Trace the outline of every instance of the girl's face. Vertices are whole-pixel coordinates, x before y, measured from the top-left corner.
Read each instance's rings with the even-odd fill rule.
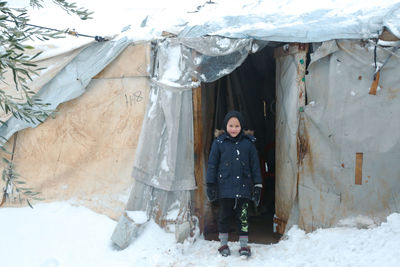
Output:
[[[232,136],[234,138],[239,134],[241,130],[241,126],[239,120],[235,117],[233,117],[229,119],[227,125],[227,130],[230,136]]]

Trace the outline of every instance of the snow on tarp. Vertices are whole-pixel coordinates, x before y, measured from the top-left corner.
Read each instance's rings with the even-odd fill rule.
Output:
[[[317,42],[335,39],[355,39],[376,37],[378,33],[385,27],[400,38],[400,3],[396,0],[327,0],[323,1],[313,0],[304,1],[300,0],[273,1],[261,0],[232,1],[228,0],[216,0],[212,1],[196,0],[187,1],[177,0],[166,1],[152,0],[139,2],[131,1],[115,0],[112,5],[93,0],[79,0],[77,6],[83,6],[94,12],[93,19],[83,22],[75,16],[69,16],[60,8],[46,1],[43,9],[28,9],[33,24],[48,26],[50,21],[52,27],[61,29],[72,28],[80,32],[93,35],[110,36],[121,34],[137,39],[139,32],[148,32],[147,38],[160,38],[162,31],[180,33],[178,37],[199,37],[209,35],[216,35],[237,38],[250,38],[271,41],[296,42]],[[82,38],[62,43],[63,40],[50,40],[64,47],[82,41]],[[12,5],[19,7],[29,5],[29,0],[14,0]]]
[[[357,39],[377,37],[377,33],[382,31],[384,27],[400,38],[400,3],[394,0],[380,1],[303,1],[300,0],[286,1],[243,1],[235,2],[224,0],[206,5],[196,13],[188,17],[188,25],[179,33],[179,37],[196,37],[208,35],[217,35],[235,38],[251,38],[270,41],[293,42],[318,42],[336,39]]]

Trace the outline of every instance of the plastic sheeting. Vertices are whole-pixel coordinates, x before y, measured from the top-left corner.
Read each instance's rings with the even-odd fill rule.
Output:
[[[243,62],[252,48],[252,40],[235,40],[219,37],[213,37],[189,40],[171,39],[162,40],[153,46],[153,53],[151,75],[151,86],[149,100],[136,152],[132,175],[135,179],[135,185],[132,190],[126,207],[127,211],[145,211],[161,225],[186,223],[191,220],[191,205],[192,191],[197,188],[194,173],[194,146],[193,123],[192,88],[199,86],[199,81],[207,82],[214,81],[231,72]],[[112,239],[115,244],[123,244],[124,248],[130,241],[126,220],[122,216],[114,231]],[[176,209],[180,212],[170,212]]]
[[[122,52],[125,47],[130,43],[127,38],[122,38],[116,41],[111,41],[99,43],[93,43],[80,52],[69,64],[62,68],[58,74],[44,85],[34,97],[41,98],[44,103],[49,103],[48,110],[54,110],[61,103],[71,100],[83,94],[86,87],[94,76],[107,66],[110,62]],[[12,116],[7,122],[0,127],[0,136],[8,139],[17,131],[30,127],[35,127],[40,124],[39,122],[35,123],[27,123]]]
[[[21,131],[12,137],[8,144],[8,151],[14,151],[13,163],[16,167],[16,171],[27,186],[37,191],[46,202],[72,200],[77,204],[82,205],[116,220],[125,208],[133,181],[131,176],[133,161],[148,100],[150,83],[147,72],[150,48],[148,44],[131,44],[114,60],[104,69],[94,77],[85,89],[85,93],[78,98],[62,104],[57,108],[57,114],[34,129],[29,128]],[[10,199],[9,205],[26,205],[26,201],[21,203],[18,199]],[[13,137],[16,137],[16,142],[13,150]]]
[[[181,38],[179,39],[183,46],[182,52],[185,59],[188,59],[190,69],[193,77],[202,82],[213,82],[230,73],[242,64],[250,52],[255,52],[265,46],[268,42],[260,42],[254,43],[253,39],[234,39],[215,36],[211,36],[209,37],[187,38]]]
[[[334,41],[323,44],[312,56],[312,61],[308,68],[309,74],[306,81],[308,104],[301,115],[299,129],[304,155],[299,163],[298,196],[297,210],[292,213],[296,218],[290,220],[309,232],[319,227],[329,227],[338,224],[340,219],[363,214],[373,219],[378,223],[391,213],[400,211],[400,151],[400,119],[398,115],[400,111],[400,78],[398,70],[400,63],[400,52],[391,58],[381,71],[378,91],[376,95],[369,94],[375,68],[374,57],[374,46],[360,41]],[[377,65],[381,65],[389,55],[387,49],[377,48]],[[356,160],[358,152],[361,156],[360,160]]]
[[[195,189],[194,170],[193,135],[192,94],[191,90],[179,92],[175,92],[163,89],[157,85],[153,84],[151,88],[148,105],[136,153],[133,172],[132,176],[136,179],[141,182],[166,191],[185,190],[191,190]]]
[[[39,76],[32,77],[32,82],[28,79],[26,84],[32,92],[37,93],[40,89],[63,69],[74,58],[88,45],[80,47],[67,52],[50,57],[42,57],[41,55],[31,61],[35,64],[41,68],[46,68],[39,72]],[[8,95],[21,99],[21,102],[26,101],[26,97],[23,91],[15,89],[15,85],[13,79],[13,75],[11,71],[5,73],[4,78],[0,84],[0,89],[4,91]],[[36,53],[41,52],[45,53],[47,50],[51,50],[50,46],[45,48],[25,51],[28,54],[34,56]],[[14,116],[10,113],[5,113],[1,108],[0,113],[0,117],[3,122]]]
[[[348,8],[343,8],[343,4],[339,3],[336,7],[327,4],[326,8],[317,8],[307,7],[310,3],[298,1],[286,1],[279,5],[266,1],[260,0],[250,4],[246,1],[242,4],[234,4],[232,9],[241,8],[240,14],[231,15],[225,11],[227,5],[213,5],[213,9],[207,10],[201,10],[196,14],[199,18],[197,25],[194,19],[177,36],[186,38],[213,35],[223,36],[233,38],[251,38],[261,40],[284,42],[301,42],[306,43],[326,41],[336,39],[353,39],[376,38],[378,32],[382,32],[384,26],[400,39],[400,4],[396,1],[369,2],[365,5],[356,6],[350,2]],[[201,12],[213,12],[216,16],[211,16]],[[199,19],[204,17],[212,19]]]
[[[242,63],[250,52],[254,52],[267,44],[267,42],[259,42],[255,43],[250,39],[233,39],[214,36],[216,37],[210,37],[167,39],[157,43],[156,52],[156,69],[152,77],[154,82],[169,90],[189,90],[193,87],[197,87],[199,84],[193,82],[193,79],[203,82],[212,82],[230,73]]]
[[[185,190],[192,190],[196,188],[194,174],[193,128],[192,87],[199,84],[192,81],[194,77],[198,77],[202,81],[213,81],[231,72],[243,62],[252,46],[252,40],[233,40],[228,38],[212,37],[201,40],[187,40],[169,39],[159,42],[156,47],[154,58],[154,66],[150,96],[137,151],[132,175],[139,181],[150,186],[168,191]]]
[[[289,47],[284,54],[276,55],[276,137],[275,158],[276,164],[275,171],[276,177],[275,196],[275,208],[277,217],[282,221],[287,222],[294,203],[297,191],[298,158],[297,137],[299,122],[299,108],[305,104],[300,101],[299,97],[304,86],[303,78],[305,71],[305,64],[301,64],[300,59],[305,63],[306,51],[300,51],[295,47]],[[278,230],[283,233],[283,228]]]

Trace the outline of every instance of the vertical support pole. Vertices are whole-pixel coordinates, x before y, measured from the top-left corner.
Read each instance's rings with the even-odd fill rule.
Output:
[[[204,228],[204,208],[205,204],[204,179],[203,171],[204,167],[203,142],[203,135],[202,112],[202,101],[201,86],[193,89],[192,93],[193,97],[193,109],[194,143],[194,167],[197,190],[195,190],[195,195],[194,199],[195,203],[195,210],[194,212],[199,219],[199,223],[200,231],[203,232]]]
[[[299,223],[298,212],[298,186],[301,175],[299,168],[299,160],[304,158],[304,153],[298,153],[304,144],[305,137],[299,131],[299,126],[304,126],[301,115],[306,104],[306,96],[305,79],[308,44],[291,43],[275,49],[274,54],[276,62],[276,120],[275,139],[276,144],[275,157],[276,165],[275,172],[276,176],[275,191],[275,210],[276,212],[274,220],[278,233],[283,234],[291,225]],[[297,132],[292,131],[297,128]],[[306,152],[303,148],[301,152]]]

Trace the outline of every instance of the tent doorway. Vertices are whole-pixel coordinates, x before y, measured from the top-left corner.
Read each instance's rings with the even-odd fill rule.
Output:
[[[223,118],[227,112],[234,109],[239,111],[244,115],[246,122],[246,129],[254,131],[254,135],[257,139],[256,144],[259,157],[263,181],[263,189],[260,206],[256,208],[252,204],[249,213],[249,222],[250,226],[249,241],[257,243],[273,243],[279,241],[280,235],[273,232],[273,219],[275,211],[275,70],[274,47],[267,46],[254,54],[250,54],[242,64],[230,74],[223,77],[215,82],[202,84],[202,111],[204,139],[203,140],[205,165],[207,162],[209,153],[216,129],[223,129]],[[211,204],[205,213],[204,234],[207,240],[217,240],[217,204]],[[229,240],[237,240],[236,232],[232,223],[232,233]]]

